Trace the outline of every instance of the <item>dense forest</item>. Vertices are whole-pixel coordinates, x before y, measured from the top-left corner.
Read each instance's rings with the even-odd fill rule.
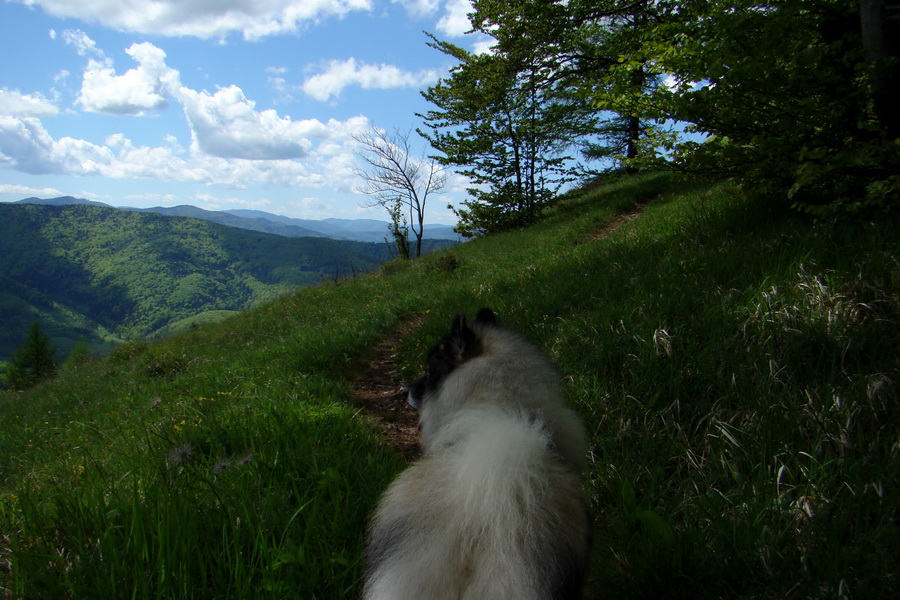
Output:
[[[125,339],[146,336],[187,318],[202,319],[229,311],[237,311],[326,278],[341,278],[370,270],[391,256],[386,244],[337,241],[323,238],[292,238],[231,228],[202,220],[81,205],[51,206],[1,204],[0,217],[0,357],[8,357],[23,339],[31,323],[36,319],[60,347],[62,356],[81,338],[98,350]]]
[[[479,54],[433,36],[431,45],[457,62],[449,75],[423,93],[434,107],[422,115],[425,134],[442,162],[471,176],[470,198],[458,211],[461,231],[471,234],[520,226],[535,221],[565,183],[590,175],[599,164],[627,170],[665,167],[686,173],[735,178],[748,189],[773,193],[793,208],[821,215],[885,206],[900,196],[900,116],[900,4],[872,0],[662,1],[572,0],[568,2],[535,2],[528,0],[475,0],[469,17],[473,30],[492,37],[492,51]]]

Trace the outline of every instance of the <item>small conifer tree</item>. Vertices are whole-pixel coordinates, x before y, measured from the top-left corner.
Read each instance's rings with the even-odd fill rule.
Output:
[[[57,365],[54,355],[57,346],[51,342],[49,337],[40,328],[39,322],[35,321],[30,328],[25,341],[14,353],[11,364],[7,371],[7,381],[9,386],[14,389],[26,389],[54,375],[57,369]]]

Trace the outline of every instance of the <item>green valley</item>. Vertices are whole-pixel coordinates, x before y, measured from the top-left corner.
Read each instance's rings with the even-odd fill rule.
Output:
[[[97,350],[107,350],[115,343],[175,329],[265,302],[297,288],[314,284],[325,278],[342,278],[372,270],[391,256],[385,244],[340,241],[321,238],[290,238],[228,227],[193,218],[167,216],[86,205],[50,206],[0,203],[0,358],[9,357],[33,321],[37,319],[60,347],[62,356],[81,338]]]

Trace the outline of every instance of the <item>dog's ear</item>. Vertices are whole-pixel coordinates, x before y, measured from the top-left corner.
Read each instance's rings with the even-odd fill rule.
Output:
[[[476,325],[481,325],[496,326],[497,322],[496,315],[490,308],[484,307],[479,310],[476,316],[476,320],[475,321]]]
[[[476,342],[475,334],[468,325],[465,315],[460,313],[455,316],[452,324],[451,331],[447,341],[452,357],[452,362],[458,365],[472,355]]]
[[[452,322],[451,329],[451,336],[455,337],[459,335],[462,335],[464,331],[468,330],[468,327],[466,317],[463,313],[458,313],[454,318]]]

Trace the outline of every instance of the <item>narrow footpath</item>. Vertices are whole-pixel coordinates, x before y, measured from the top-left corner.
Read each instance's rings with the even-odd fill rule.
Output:
[[[353,382],[353,397],[365,415],[379,426],[397,450],[409,463],[420,455],[417,412],[408,404],[402,390],[403,382],[399,382],[398,369],[396,362],[396,350],[404,338],[421,325],[422,316],[414,316],[404,321],[374,348],[361,375]]]
[[[418,458],[421,452],[419,438],[417,413],[408,403],[402,391],[403,382],[399,380],[398,367],[396,363],[396,350],[405,337],[420,326],[423,320],[421,316],[415,316],[405,320],[375,347],[362,372],[353,383],[352,397],[360,407],[363,414],[378,425],[399,453],[409,462]],[[589,237],[588,241],[603,239],[622,226],[637,217],[652,200],[652,198],[637,203],[630,209],[618,215]]]

